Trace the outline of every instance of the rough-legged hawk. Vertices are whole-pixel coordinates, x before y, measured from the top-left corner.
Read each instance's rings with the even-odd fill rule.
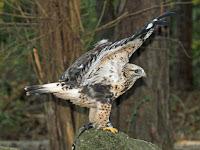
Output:
[[[51,93],[57,97],[65,100],[69,100],[73,103],[82,107],[90,108],[89,121],[93,127],[107,129],[116,132],[117,130],[110,125],[109,120],[110,113],[112,104],[112,101],[124,93],[132,87],[136,80],[142,77],[146,77],[145,71],[140,67],[136,65],[129,63],[129,59],[132,55],[154,31],[156,25],[167,25],[167,21],[164,21],[163,19],[174,14],[174,12],[168,12],[155,19],[147,25],[142,28],[135,34],[129,37],[113,43],[105,39],[100,41],[95,45],[94,49],[86,53],[76,60],[74,64],[63,73],[58,82],[41,85],[29,86],[26,87],[27,95],[37,95]]]

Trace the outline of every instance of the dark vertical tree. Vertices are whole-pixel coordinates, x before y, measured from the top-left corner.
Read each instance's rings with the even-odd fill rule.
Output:
[[[184,91],[188,90],[192,90],[192,63],[191,65],[192,59],[188,56],[191,56],[191,52],[192,32],[192,4],[187,4],[189,5],[178,5],[176,6],[177,14],[178,14],[175,21],[175,36],[180,42],[176,44],[176,47],[174,51],[174,59],[173,70],[174,76],[173,81],[174,87],[176,90],[180,90]],[[188,0],[181,0],[181,2],[186,1]]]
[[[38,10],[41,16],[46,17],[46,19],[43,19],[40,23],[40,36],[44,37],[40,39],[40,43],[42,52],[43,64],[44,67],[43,70],[45,77],[45,83],[55,81],[57,81],[60,76],[73,62],[82,52],[80,40],[80,34],[82,27],[80,17],[80,0],[57,0],[47,1],[39,0],[38,6]],[[72,105],[69,101],[60,100],[50,95],[47,103],[46,101],[45,107],[46,115],[51,147],[52,150],[62,150],[71,149],[71,145],[73,142],[77,129],[84,125],[87,121],[85,113],[85,109],[79,109],[79,111],[76,111],[76,107]]]
[[[122,131],[126,132],[133,137],[141,139],[152,142],[163,148],[163,150],[168,150],[172,149],[172,144],[170,132],[169,109],[169,54],[168,56],[169,50],[169,27],[163,27],[158,29],[156,33],[148,40],[146,42],[133,56],[131,62],[143,67],[147,74],[147,79],[142,79],[136,82],[133,88],[123,95],[119,100],[118,111],[115,111],[111,120],[118,120],[118,124],[117,127]],[[157,7],[140,13],[140,14],[126,18],[118,25],[115,34],[118,35],[118,39],[130,36],[137,31],[143,26],[153,19],[166,11],[166,10],[161,7]],[[132,13],[146,9],[152,7],[156,5],[158,6],[164,3],[164,0],[153,0],[149,1],[141,0],[130,0],[124,1],[120,0],[117,11],[119,16],[120,15],[127,11]]]

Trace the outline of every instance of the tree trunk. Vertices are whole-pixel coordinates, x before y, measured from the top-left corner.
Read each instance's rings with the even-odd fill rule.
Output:
[[[180,5],[176,6],[176,10],[178,15],[176,17],[175,38],[179,39],[180,43],[177,43],[174,52],[174,59],[173,70],[174,76],[173,80],[174,88],[177,90],[187,91],[188,90],[192,90],[192,59],[187,55],[191,56],[191,52],[192,32],[192,4],[187,4],[189,5]],[[185,0],[180,0],[183,1],[187,1]]]
[[[153,34],[156,36],[152,36],[145,43],[132,57],[131,62],[136,64],[140,66],[145,70],[147,74],[147,78],[138,80],[131,89],[117,100],[119,104],[118,106],[118,111],[115,110],[115,114],[112,113],[111,120],[118,120],[118,124],[115,124],[118,128],[133,137],[145,140],[156,144],[164,150],[168,150],[172,149],[172,144],[170,132],[169,111],[169,106],[168,102],[169,98],[169,51],[168,28],[163,27],[156,30],[162,35],[158,37],[158,32]],[[139,30],[143,26],[150,22],[151,20],[165,12],[162,8],[156,8],[144,12],[139,15],[130,17],[125,19],[117,26],[115,35],[118,35],[118,39],[130,36]],[[152,7],[152,6],[159,5],[165,1],[156,0],[146,1],[145,0],[135,1],[130,0],[124,1],[120,0],[118,8],[118,15],[120,15],[126,11],[131,12],[135,12]]]
[[[83,50],[81,49],[80,36],[80,30],[82,27],[80,17],[80,0],[55,0],[47,1],[39,0],[38,7],[40,15],[48,18],[41,20],[40,25],[40,33],[41,37],[40,42],[42,54],[43,61],[42,62],[44,67],[43,71],[45,75],[45,83],[50,82],[57,82],[59,78],[62,74],[73,62],[76,58],[82,54]],[[87,118],[86,109],[80,108],[78,112],[76,108],[68,101],[61,100],[49,95],[49,101],[45,105],[45,109],[47,118],[47,122],[50,140],[50,145],[52,150],[62,150],[71,149],[71,145],[75,137],[77,130],[87,122]]]

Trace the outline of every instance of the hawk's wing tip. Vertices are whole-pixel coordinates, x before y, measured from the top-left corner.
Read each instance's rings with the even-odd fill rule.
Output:
[[[164,18],[172,16],[176,14],[176,11],[174,10],[167,12],[156,18],[157,19],[159,20]]]

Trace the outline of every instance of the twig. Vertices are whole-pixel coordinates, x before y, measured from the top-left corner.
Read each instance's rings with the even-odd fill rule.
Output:
[[[45,17],[49,17],[48,16],[45,10],[37,0],[35,0],[35,1],[39,8],[45,16]]]
[[[83,35],[83,37],[94,33],[95,32],[99,31],[106,28],[112,27],[114,23],[115,23],[120,20],[121,20],[125,17],[127,16],[128,12],[126,12],[120,16],[112,21],[98,28]]]
[[[3,2],[5,3],[15,10],[17,10],[18,12],[18,10],[15,6],[8,2],[8,0],[4,0]]]
[[[39,77],[40,77],[40,76],[37,70],[36,65],[34,62],[34,57],[33,59],[32,53],[33,52],[29,51],[29,55],[31,60],[30,60],[33,67],[33,69],[37,76],[38,76],[39,82],[41,85],[43,83]],[[26,30],[27,29],[24,29],[25,33],[25,38],[26,36],[27,41],[30,41],[30,39]],[[29,49],[29,48],[28,47],[28,49]]]
[[[30,21],[28,19],[28,17],[27,19],[19,4],[17,2],[17,6],[21,14],[29,25],[38,33],[39,33],[38,29],[36,27],[35,29],[35,25],[34,27],[32,23],[30,23]]]
[[[177,39],[171,38],[165,38],[168,40],[176,42],[181,46],[183,51],[187,57],[192,59],[198,56],[199,56],[200,52],[196,55],[194,56],[190,56],[187,52],[181,41]],[[159,40],[160,40],[160,39],[159,38]]]
[[[22,46],[30,42],[32,42],[42,38],[52,33],[58,29],[60,28],[60,27],[63,23],[62,21],[56,28],[51,30],[45,34],[42,35],[37,37],[30,40],[17,45],[13,48],[12,48],[14,52],[15,47],[16,48]],[[11,51],[4,59],[4,61],[9,57],[10,53],[12,53]]]
[[[38,54],[36,49],[34,47],[33,52],[35,59],[36,65],[38,69],[40,77],[42,80],[43,82],[44,80],[44,76],[42,70],[42,69],[39,58]]]
[[[52,17],[48,17],[34,16],[30,15],[32,16],[26,16],[28,15],[25,16],[27,19],[51,19],[56,20],[60,20],[62,19]],[[4,15],[13,17],[24,18],[24,16],[21,15],[15,14],[4,12],[0,12],[0,15]]]
[[[126,17],[138,15],[145,12],[156,8],[165,7],[171,6],[171,4],[170,2],[170,4],[156,5],[149,8],[148,8],[138,11],[137,12],[128,14]],[[174,5],[183,5],[192,4],[191,0],[190,2],[178,2],[172,3]]]
[[[5,32],[7,30],[9,30],[13,28],[13,26],[3,26],[5,27],[0,27],[0,31]],[[30,29],[32,28],[28,26],[18,26],[19,29],[23,28]],[[16,27],[15,25],[14,29]],[[8,32],[7,31],[7,33],[8,33]]]
[[[16,49],[16,48],[24,45],[30,41],[31,41],[28,37],[27,41],[23,40],[24,41],[26,41],[22,43],[26,43],[22,45],[20,44],[17,45],[17,44],[19,40],[17,39],[10,43],[5,45],[5,47],[4,47],[6,51],[4,51],[8,53],[6,54],[8,55],[4,56],[3,61],[5,61]],[[29,35],[30,37],[35,35],[35,33]],[[13,48],[9,50],[9,47],[11,47],[14,46]],[[1,52],[0,55],[1,57]],[[20,42],[22,42],[21,40]],[[16,45],[18,46],[15,46]]]
[[[76,0],[74,0],[74,6],[75,10],[78,20],[80,27],[81,31],[84,32],[84,27],[83,27],[80,15],[80,13],[79,13],[77,5]]]
[[[128,124],[127,135],[130,131],[131,123],[134,121],[135,117],[137,114],[137,112],[141,105],[150,100],[150,98],[148,97],[146,97],[140,101],[139,104],[137,104],[133,110],[133,111],[129,120],[127,120]]]
[[[16,31],[15,32],[17,38],[18,36],[17,40],[18,38],[20,42],[21,41],[23,40],[23,36],[20,34],[20,30],[17,25],[16,27],[15,25],[15,29]]]
[[[108,1],[104,1],[104,3],[102,11],[99,19],[97,23],[96,28],[98,28],[101,22],[104,15],[107,2]],[[92,41],[93,38],[96,32],[93,32],[91,36],[90,35],[89,43],[88,41],[87,45],[85,49],[87,49]]]
[[[16,58],[15,56],[15,61],[19,60],[19,59],[25,52],[26,51],[22,51],[21,54],[19,54]],[[8,72],[14,68],[16,64],[17,63],[13,63],[12,66],[10,66],[7,72]],[[3,61],[4,61],[4,60],[3,59]]]
[[[28,26],[26,25],[30,26],[30,24],[29,23],[25,23],[11,22],[0,22],[0,25],[15,25],[24,26]],[[40,25],[37,23],[30,23],[34,25]]]
[[[186,50],[181,41],[177,39],[169,38],[169,40],[177,42],[182,48],[183,51],[188,58],[194,58],[188,54]]]
[[[37,70],[36,65],[34,62],[34,57],[33,59],[32,53],[33,52],[29,51],[29,55],[31,60],[31,63],[33,67],[34,72],[35,72],[38,77],[40,85],[41,83],[42,85],[42,82],[39,77],[40,77],[40,76]]]
[[[155,40],[166,40],[166,39],[177,43],[181,46],[183,51],[188,58],[192,58],[191,59],[196,57],[197,56],[193,56],[193,57],[188,54],[185,48],[180,40],[172,38],[160,38],[156,39],[155,37]],[[198,56],[200,53],[200,52],[196,55]],[[161,48],[158,48],[159,51]],[[157,50],[155,48],[152,49]],[[166,48],[165,50],[167,50]],[[162,49],[163,49],[163,48],[162,47]],[[172,54],[172,56],[173,56],[173,55]]]

